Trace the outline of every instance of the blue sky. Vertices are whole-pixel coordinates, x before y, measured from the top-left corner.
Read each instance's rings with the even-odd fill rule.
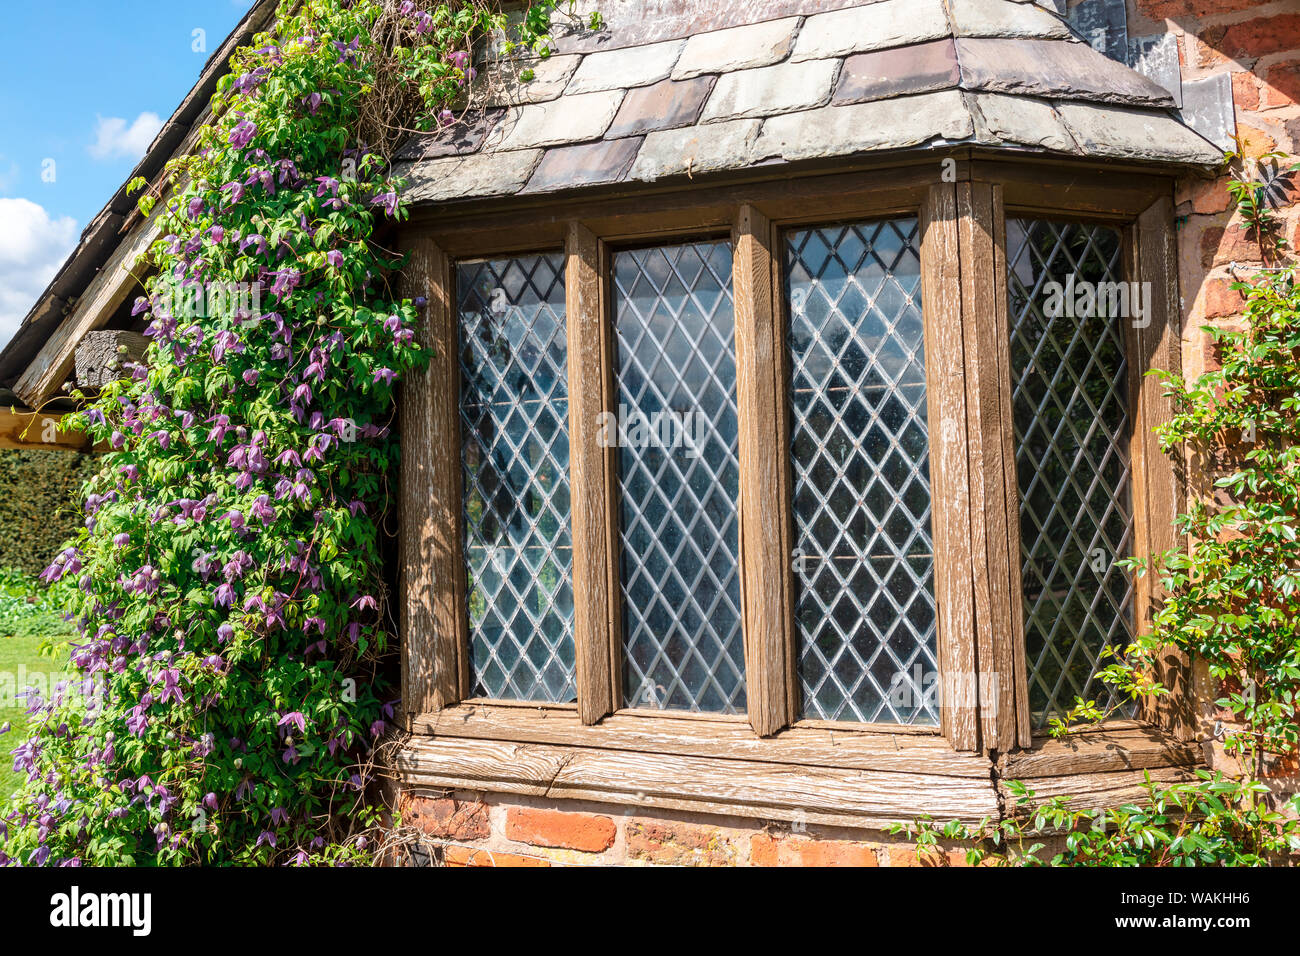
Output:
[[[71,249],[85,227],[127,177],[158,129],[193,85],[205,63],[251,5],[251,0],[49,0],[6,5],[0,61],[0,345],[4,344]]]

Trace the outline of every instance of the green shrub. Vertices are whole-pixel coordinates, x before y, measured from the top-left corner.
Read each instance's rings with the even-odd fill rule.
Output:
[[[80,504],[82,485],[93,475],[96,468],[95,456],[60,450],[0,450],[0,567],[20,569],[34,575],[43,572],[67,540],[77,533],[84,520]]]

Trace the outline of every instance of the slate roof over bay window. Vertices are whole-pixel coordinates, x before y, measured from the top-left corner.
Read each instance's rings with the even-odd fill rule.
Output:
[[[399,170],[410,179],[408,199],[421,202],[537,194],[593,186],[684,177],[749,167],[890,151],[968,145],[1036,153],[1213,167],[1222,162],[1221,150],[1175,117],[1172,95],[1151,80],[1090,48],[1059,15],[1029,0],[782,0],[708,0],[690,5],[614,0],[599,5],[608,27],[600,33],[562,35],[553,56],[483,68],[458,123],[438,133],[415,138],[399,152]],[[516,79],[523,68],[533,71],[528,83]]]

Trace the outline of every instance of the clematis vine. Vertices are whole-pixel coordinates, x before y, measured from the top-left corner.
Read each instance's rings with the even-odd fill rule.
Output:
[[[148,354],[85,406],[77,424],[108,448],[84,493],[86,526],[42,575],[74,592],[75,678],[47,700],[32,700],[31,737],[12,752],[24,784],[0,810],[0,864],[353,864],[372,860],[378,789],[372,789],[376,751],[395,722],[394,692],[384,678],[388,646],[383,524],[398,456],[392,430],[394,385],[429,359],[415,339],[423,302],[392,298],[392,273],[404,264],[376,240],[376,229],[404,216],[402,184],[388,161],[409,128],[439,129],[475,77],[468,51],[487,47],[541,53],[554,2],[535,3],[521,21],[475,0],[438,4],[393,0],[317,0],[282,5],[273,26],[232,57],[192,154],[178,160],[139,198],[142,213],[160,204],[146,292],[131,308],[147,325]],[[211,290],[259,284],[263,301],[226,306]],[[409,93],[420,101],[416,117],[394,113]],[[92,676],[107,692],[81,693]],[[181,309],[181,292],[204,307]]]

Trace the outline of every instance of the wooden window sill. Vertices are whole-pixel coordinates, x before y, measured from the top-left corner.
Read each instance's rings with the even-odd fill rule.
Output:
[[[465,703],[413,719],[412,734],[397,753],[395,770],[403,787],[488,791],[768,820],[875,829],[924,815],[975,823],[1015,808],[1004,781],[1021,779],[1043,799],[1069,792],[1080,806],[1116,805],[1140,796],[1144,769],[1161,782],[1183,779],[1200,761],[1200,748],[1131,722],[1073,735],[1066,740],[1038,739],[1031,748],[1001,757],[996,764],[984,755],[957,752],[944,738],[934,734],[795,725],[770,738],[759,738],[744,722],[698,716],[620,712],[591,727],[582,725],[575,707]]]
[[[1114,807],[1145,798],[1145,773],[1156,783],[1169,784],[1194,779],[1193,770],[1206,767],[1200,743],[1179,740],[1167,732],[1140,721],[1124,720],[1072,733],[1065,738],[1035,737],[1032,747],[1000,756],[996,775],[1006,813],[1021,816],[1056,796],[1070,796],[1074,808]],[[1023,782],[1036,796],[1026,804],[1017,806],[1017,800],[1006,787],[1006,780]]]

